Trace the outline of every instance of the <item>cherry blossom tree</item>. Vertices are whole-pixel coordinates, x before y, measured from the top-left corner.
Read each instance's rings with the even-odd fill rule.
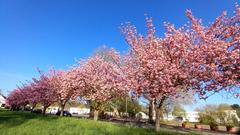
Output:
[[[22,103],[23,105],[23,110],[24,108],[27,104],[28,104],[32,106],[32,110],[34,109],[39,100],[36,95],[37,95],[37,93],[33,86],[32,85],[33,83],[29,81],[27,83],[23,83],[21,87],[18,87],[18,89],[22,92],[18,93],[22,95],[21,96],[22,98],[18,100],[24,103]]]
[[[29,104],[29,86],[25,84],[21,85],[23,86],[19,86],[11,92],[7,98],[7,105],[11,107],[12,110],[17,110],[21,109],[24,110],[26,105]]]
[[[71,69],[67,71],[63,71],[61,70],[57,71],[53,69],[51,70],[50,71],[50,82],[51,86],[55,93],[57,98],[58,103],[59,103],[61,108],[61,112],[60,116],[63,116],[63,112],[66,104],[76,93],[76,90],[81,90],[81,85],[77,79],[77,72],[73,69]]]
[[[188,59],[191,64],[191,68],[194,79],[193,85],[199,94],[201,98],[206,99],[211,95],[222,90],[225,90],[229,93],[233,93],[237,96],[240,92],[239,90],[240,86],[240,9],[237,3],[235,7],[236,9],[234,15],[228,17],[225,10],[210,26],[204,26],[201,21],[195,18],[189,9],[186,12],[187,17],[191,20],[192,27],[190,28],[192,44],[192,47],[189,59]]]
[[[155,30],[152,23],[152,19],[147,18],[148,33],[146,37],[141,36],[143,35],[138,36],[135,27],[129,24],[123,27],[122,31],[126,38],[126,40],[130,47],[129,55],[125,58],[127,63],[124,71],[126,71],[128,76],[128,83],[135,93],[140,96],[143,95],[149,99],[149,100],[154,102],[155,109],[156,115],[155,130],[159,131],[160,122],[160,118],[163,112],[163,104],[165,100],[169,97],[178,97],[179,93],[186,92],[190,86],[190,81],[189,77],[190,75],[188,63],[185,61],[188,56],[188,48],[190,47],[191,43],[188,35],[184,28],[175,29],[173,25],[165,24],[167,32],[165,34],[165,38],[159,38],[154,35]]]
[[[213,24],[208,27],[204,27],[198,20],[194,18],[189,10],[186,12],[191,21],[192,28],[185,26],[175,30],[174,25],[165,23],[166,29],[165,37],[163,38],[156,37],[154,34],[155,30],[152,23],[152,19],[147,19],[148,32],[146,37],[137,34],[136,28],[129,24],[123,27],[122,30],[127,42],[131,46],[129,54],[126,58],[126,67],[125,71],[127,72],[131,89],[138,95],[143,95],[151,101],[154,101],[156,114],[156,120],[155,127],[156,131],[159,131],[159,119],[162,114],[162,107],[165,100],[170,97],[173,98],[178,97],[180,93],[188,92],[190,90],[194,90],[202,97],[211,91],[215,92],[233,87],[239,86],[239,36],[239,17],[240,11],[237,5],[236,8],[236,15],[230,18],[225,17],[225,12],[219,17],[216,20]]]
[[[31,111],[33,111],[36,106],[39,102],[39,100],[40,100],[38,96],[38,92],[35,88],[33,83],[31,82],[25,86],[27,90],[27,94],[26,92],[27,96],[28,103],[31,105]]]
[[[21,103],[21,96],[20,98],[21,93],[20,89],[16,88],[18,89],[15,89],[10,93],[6,99],[6,104],[11,107],[11,110],[16,110],[20,109]]]
[[[49,76],[48,76],[45,74],[41,74],[39,78],[39,79],[34,78],[32,79],[33,81],[32,86],[34,90],[36,95],[34,95],[35,97],[38,101],[38,103],[41,103],[43,107],[43,115],[45,115],[46,110],[49,106],[55,102],[56,102],[56,98],[57,99],[55,91],[54,91],[52,86],[51,85],[50,81]]]
[[[106,55],[99,55],[97,54],[91,57],[85,61],[81,61],[79,69],[80,73],[80,77],[84,83],[84,96],[85,98],[90,100],[95,104],[93,110],[94,108],[94,120],[98,120],[98,113],[101,108],[101,105],[106,102],[118,96],[125,94],[128,89],[127,88],[126,81],[124,77],[123,73],[120,67],[119,68],[120,62],[120,57],[116,52],[116,51],[112,49],[112,50],[108,51]]]

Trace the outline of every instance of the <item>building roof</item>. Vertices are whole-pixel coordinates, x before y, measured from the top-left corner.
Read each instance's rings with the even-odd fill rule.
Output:
[[[4,98],[5,99],[6,99],[6,95],[5,97],[4,95],[0,93],[0,96]]]

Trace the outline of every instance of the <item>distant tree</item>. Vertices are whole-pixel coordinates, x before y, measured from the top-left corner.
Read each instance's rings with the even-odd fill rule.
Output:
[[[175,105],[173,109],[172,113],[174,116],[178,116],[182,117],[185,116],[185,112],[186,112],[182,106],[180,105]]]
[[[240,119],[240,106],[238,104],[234,104],[230,106],[235,110],[236,110],[238,116]]]
[[[219,104],[217,107],[217,111],[224,111],[229,110],[233,110],[233,108],[228,104]]]
[[[141,110],[142,112],[142,106],[140,105],[138,100],[133,98],[129,96],[125,97],[122,97],[116,98],[111,101],[109,105],[114,107],[111,108],[115,108],[117,109],[119,113],[128,113],[130,117],[134,117],[136,113],[140,112]]]
[[[173,111],[176,106],[181,106],[179,107],[183,108],[182,105],[189,105],[193,103],[194,101],[194,97],[192,96],[194,96],[192,92],[187,92],[189,93],[183,93],[179,95],[179,97],[173,99],[171,98],[167,98],[165,102],[164,103],[164,107],[163,105],[164,111],[164,112],[167,116],[168,118],[168,114]],[[182,112],[185,113],[185,111]]]
[[[199,117],[200,123],[206,124],[210,124],[212,122],[216,122],[217,117],[218,119],[217,112],[217,105],[213,105],[209,104],[207,105],[203,106],[205,107],[198,108],[195,110],[199,113]]]
[[[227,113],[227,111],[232,110],[234,109],[229,105],[227,104],[220,104],[218,105],[207,105],[201,108],[202,109],[197,109],[198,113],[199,111],[200,118],[200,122],[207,124],[209,123],[207,122],[211,122],[207,119],[210,117],[215,121],[221,124],[226,125],[228,123],[228,119],[232,119],[232,116]]]

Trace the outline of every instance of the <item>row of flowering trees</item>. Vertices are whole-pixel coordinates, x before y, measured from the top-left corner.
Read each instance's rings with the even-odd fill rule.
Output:
[[[80,96],[86,100],[94,101],[94,119],[97,120],[98,112],[103,102],[107,102],[116,97],[122,96],[131,92],[133,94],[137,96],[142,96],[149,100],[150,105],[154,105],[156,114],[155,130],[159,132],[160,121],[163,111],[163,104],[167,98],[173,99],[178,98],[181,94],[190,92],[199,95],[199,97],[204,99],[208,97],[213,93],[225,90],[232,93],[236,96],[239,96],[240,77],[240,9],[236,3],[236,10],[233,16],[227,17],[225,11],[209,26],[205,26],[197,19],[193,16],[190,10],[186,10],[186,15],[190,20],[191,23],[177,29],[171,24],[165,22],[166,31],[165,36],[161,38],[155,35],[155,30],[151,18],[146,19],[148,31],[146,36],[139,35],[135,27],[129,24],[124,25],[121,30],[126,40],[130,47],[128,54],[122,57],[113,49],[105,51],[104,55],[99,53],[85,60],[83,60],[66,71],[61,71],[51,70],[46,74],[41,74],[39,78],[36,78],[11,92],[7,99],[9,105],[13,108],[30,104],[34,107],[37,103],[41,103],[44,107],[44,111],[54,102],[59,102],[61,109],[61,116],[67,100],[76,98]]]
[[[14,109],[31,104],[34,109],[37,103],[41,103],[44,107],[43,114],[49,106],[57,101],[59,103],[61,110],[61,116],[63,115],[63,111],[66,103],[71,99],[77,98],[79,96],[87,100],[93,101],[97,104],[94,109],[95,111],[94,119],[97,119],[99,109],[103,103],[108,101],[115,97],[121,96],[127,93],[128,88],[127,87],[126,81],[122,71],[119,66],[120,62],[120,56],[113,49],[106,52],[108,54],[102,55],[98,54],[92,57],[87,60],[80,61],[79,66],[72,66],[68,71],[57,70],[51,69],[48,74],[41,73],[39,78],[33,78],[32,80],[11,92],[7,99],[8,104]]]

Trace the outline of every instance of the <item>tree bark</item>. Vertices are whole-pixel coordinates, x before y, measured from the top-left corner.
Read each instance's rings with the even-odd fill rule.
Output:
[[[156,114],[155,125],[155,130],[157,133],[160,129],[160,108],[156,107],[155,110]]]
[[[155,110],[156,114],[155,125],[155,131],[158,132],[160,131],[160,121],[161,119],[159,118],[163,118],[163,104],[165,100],[165,97],[163,97],[160,101],[160,102],[158,105],[155,100]]]
[[[93,117],[94,121],[97,121],[98,119],[98,113],[99,111],[98,110],[94,110],[94,119]]]
[[[154,100],[150,100],[149,103],[149,123],[154,123],[153,117],[154,115]]]
[[[61,102],[61,106],[60,104],[61,108],[60,116],[63,116],[63,114],[66,102],[62,101],[64,102]]]
[[[113,116],[119,118],[120,116],[118,111],[117,108],[114,107],[113,110],[114,113]]]
[[[90,108],[89,118],[93,118],[94,116],[94,110],[91,99],[89,102]]]
[[[24,111],[25,109],[25,105],[23,105],[21,110]]]
[[[32,113],[33,111],[36,106],[36,104],[33,104],[31,110]]]
[[[46,113],[46,111],[47,107],[45,106],[44,106],[42,114],[45,115]]]

